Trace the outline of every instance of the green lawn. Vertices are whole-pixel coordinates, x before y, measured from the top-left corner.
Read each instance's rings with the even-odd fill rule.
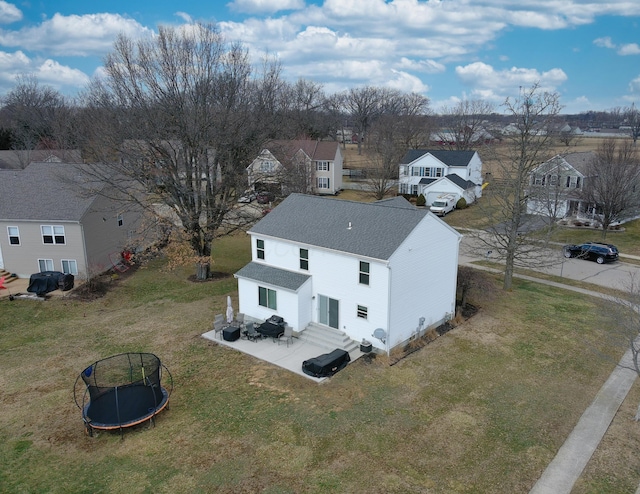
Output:
[[[514,290],[491,299],[472,300],[482,308],[476,316],[391,367],[386,359],[355,362],[322,385],[200,338],[231,295],[237,308],[236,284],[231,274],[249,259],[248,237],[241,235],[219,240],[215,246],[213,271],[230,274],[212,282],[192,283],[188,271],[167,272],[159,259],[116,282],[105,297],[89,302],[68,299],[0,301],[0,492],[95,493],[196,492],[237,493],[435,493],[528,492],[612,370],[612,363],[597,356],[595,349],[619,357],[623,350],[590,344],[607,325],[601,309],[583,295],[516,280]],[[150,351],[160,356],[176,381],[169,409],[158,416],[154,428],[143,426],[126,432],[123,441],[118,433],[85,434],[80,411],[73,402],[73,384],[80,371],[95,360],[125,351]],[[632,417],[639,396],[636,387],[611,429],[620,436],[607,438],[574,493],[632,493],[637,486],[640,457],[627,451],[627,437],[638,435]]]

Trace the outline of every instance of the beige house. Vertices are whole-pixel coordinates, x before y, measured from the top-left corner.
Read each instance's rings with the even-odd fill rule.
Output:
[[[89,191],[86,178],[82,173],[82,165],[63,163],[32,163],[23,170],[0,170],[0,269],[26,279],[32,274],[44,271],[59,271],[77,276],[83,279],[110,269],[120,261],[123,250],[134,248],[140,240],[137,233],[142,221],[142,213],[127,204]]]
[[[339,143],[330,141],[296,140],[276,140],[268,143],[258,156],[247,168],[248,184],[250,188],[257,191],[268,190],[277,194],[286,195],[293,192],[306,193],[327,194],[334,195],[342,189],[342,174],[343,158]]]

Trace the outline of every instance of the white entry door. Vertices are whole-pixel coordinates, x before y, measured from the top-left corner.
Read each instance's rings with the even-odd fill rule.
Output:
[[[319,323],[338,329],[339,327],[339,301],[319,294]]]

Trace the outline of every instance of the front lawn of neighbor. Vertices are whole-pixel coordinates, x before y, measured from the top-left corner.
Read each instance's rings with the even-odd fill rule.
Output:
[[[248,238],[243,235],[217,241],[212,272],[229,272],[229,276],[202,283],[187,281],[191,271],[165,272],[163,260],[157,260],[116,281],[104,297],[88,302],[65,298],[40,301],[0,300],[0,488],[1,492],[94,493],[363,493],[528,493],[613,369],[613,363],[597,356],[591,342],[606,325],[602,311],[586,296],[515,279],[513,292],[501,292],[491,301],[476,299],[478,314],[391,367],[386,358],[356,361],[322,385],[201,338],[217,313],[223,313],[229,294],[237,308],[236,281],[230,274],[249,259]],[[155,352],[172,373],[175,386],[169,407],[156,418],[155,427],[141,426],[121,434],[100,432],[94,437],[87,436],[72,392],[75,379],[88,364],[110,355],[130,351]],[[632,419],[639,394],[636,386],[573,493],[634,492],[639,480],[638,426]],[[619,358],[624,349],[596,348]]]

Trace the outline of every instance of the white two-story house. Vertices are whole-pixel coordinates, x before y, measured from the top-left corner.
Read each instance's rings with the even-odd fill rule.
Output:
[[[582,198],[590,161],[596,157],[594,152],[575,152],[562,155],[557,155],[536,167],[530,175],[530,180],[527,192],[527,213],[548,216],[555,218],[571,217],[584,219],[593,218],[596,213],[594,205]]]
[[[441,194],[454,194],[459,198],[464,197],[469,205],[482,195],[482,162],[477,152],[473,151],[459,151],[415,149],[408,151],[400,162],[399,171],[398,193],[408,195],[424,195],[428,207]]]
[[[108,270],[120,261],[123,249],[136,245],[143,214],[135,206],[107,197],[91,192],[86,176],[82,172],[83,165],[62,163],[31,163],[26,168],[18,170],[0,170],[0,269],[26,279],[32,274],[45,271],[59,271],[85,279]]]
[[[252,261],[235,274],[238,281],[239,311],[253,319],[264,320],[273,315],[281,316],[296,331],[301,332],[311,323],[342,331],[356,343],[365,338],[381,351],[387,352],[418,334],[447,320],[455,313],[456,285],[460,234],[427,210],[415,207],[401,197],[370,203],[357,202],[293,193],[251,229]]]
[[[342,177],[343,157],[339,143],[334,141],[304,140],[278,140],[269,142],[259,155],[247,168],[248,186],[254,190],[270,190],[275,193],[285,195],[292,192],[324,194],[334,195],[342,189]]]

